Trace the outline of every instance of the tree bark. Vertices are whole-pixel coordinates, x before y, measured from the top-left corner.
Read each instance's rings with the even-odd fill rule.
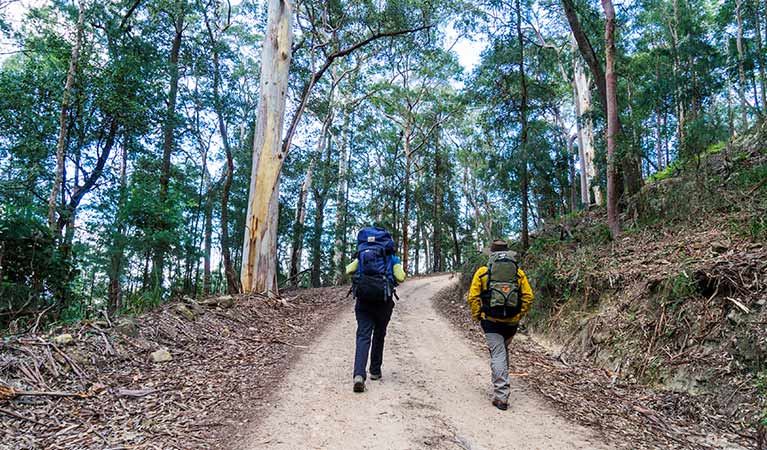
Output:
[[[607,204],[608,222],[613,238],[617,237],[620,232],[620,228],[617,207],[615,152],[618,129],[617,79],[614,69],[616,51],[614,37],[616,24],[615,13],[612,0],[602,0],[602,4],[606,17],[605,32],[606,54],[607,121]]]
[[[732,83],[730,75],[729,67],[731,62],[730,58],[729,43],[729,38],[726,45],[726,55],[727,53],[726,63],[728,70],[725,71],[726,75],[727,91],[728,124],[729,137],[728,142],[728,148],[733,139],[735,133],[734,130],[734,112],[732,96]]]
[[[607,105],[606,78],[600,62],[590,42],[579,21],[573,0],[562,0],[565,14],[578,47],[583,58],[589,67],[593,75],[599,96],[602,109],[606,115]]]
[[[120,181],[117,211],[112,229],[112,242],[113,248],[110,255],[110,267],[108,273],[108,302],[107,307],[108,313],[111,317],[120,310],[122,297],[121,280],[124,265],[125,233],[125,222],[123,209],[127,199],[127,157],[129,138],[126,132],[125,141],[122,147],[122,151],[120,169]]]
[[[738,54],[738,66],[740,83],[739,84],[739,94],[741,105],[741,125],[744,131],[748,128],[748,119],[747,114],[748,104],[746,98],[745,91],[746,81],[744,65],[744,56],[742,38],[743,33],[742,20],[742,4],[743,0],[736,0],[737,37],[736,43]]]
[[[631,138],[630,155],[639,155],[641,148],[641,137],[638,132],[634,118],[632,102],[632,93],[630,80],[626,83],[627,89],[627,104],[629,115],[629,119],[631,131]],[[643,180],[641,165],[641,159],[632,157],[627,160],[624,157],[624,164],[633,164],[632,170],[627,170],[627,174],[625,178],[627,182],[627,186],[626,187],[629,192],[639,192],[637,188],[629,185],[630,183],[639,181],[640,185]],[[638,178],[638,180],[632,180],[632,177]]]
[[[457,226],[454,222],[451,225],[451,231],[454,248],[454,265],[453,270],[457,270],[461,265],[461,246],[459,241],[457,237],[457,229],[456,231]]]
[[[572,0],[562,0],[568,22],[581,54],[588,65],[594,77],[602,108],[606,117],[607,114],[607,100],[606,77],[601,65],[591,44],[580,23]],[[629,194],[636,194],[641,188],[642,182],[640,173],[638,173],[638,166],[639,157],[632,152],[627,152],[620,161],[623,168],[623,175],[625,179],[625,183]],[[617,133],[620,134],[620,117],[618,117],[618,128]]]
[[[185,4],[182,4],[174,21],[174,36],[169,57],[169,72],[170,76],[167,107],[163,133],[163,155],[161,171],[159,182],[159,201],[162,206],[167,200],[169,186],[171,163],[171,157],[174,145],[174,137],[176,125],[176,110],[179,76],[179,58],[184,28],[185,14]],[[152,286],[155,291],[162,290],[164,260],[167,244],[161,241],[155,250],[152,273]]]
[[[685,147],[685,135],[686,117],[684,100],[683,95],[683,87],[680,78],[680,74],[682,70],[681,65],[681,59],[679,55],[679,13],[677,0],[673,0],[673,22],[669,24],[670,33],[672,40],[673,74],[675,89],[675,106],[677,114],[677,133],[678,147],[681,149]]]
[[[402,260],[403,270],[407,273],[408,269],[409,245],[408,237],[409,225],[411,188],[410,183],[412,168],[412,162],[411,139],[412,130],[409,116],[407,117],[404,132],[404,150],[406,158],[404,180],[404,204],[402,222]]]
[[[754,0],[755,15],[754,19],[755,25],[755,32],[757,39],[757,57],[759,65],[760,91],[760,95],[762,107],[764,110],[763,115],[767,117],[767,79],[765,75],[765,68],[764,51],[760,17],[760,4],[759,0]],[[767,8],[763,14],[767,15]]]
[[[594,161],[595,157],[594,137],[591,100],[591,93],[589,87],[589,81],[586,74],[579,54],[574,54],[573,63],[574,72],[573,79],[573,86],[576,100],[575,105],[576,112],[581,176],[581,195],[583,204],[587,206],[592,203],[590,191],[594,193],[595,204],[602,205],[602,193],[598,182],[593,181],[598,177]]]
[[[267,27],[262,56],[260,92],[257,114],[257,125],[254,139],[253,156],[242,258],[241,283],[244,292],[265,292],[270,295],[278,295],[277,270],[277,228],[279,201],[279,177],[286,154],[281,148],[281,137],[284,119],[289,67],[291,58],[293,9],[291,0],[269,0]]]
[[[289,275],[295,285],[298,285],[298,281],[297,276],[299,272],[301,261],[303,246],[303,242],[305,229],[306,203],[309,191],[312,189],[313,172],[316,159],[311,159],[304,178],[296,207],[296,212],[294,221],[292,241]]]
[[[212,227],[213,205],[213,191],[210,179],[210,174],[206,172],[206,193],[204,219],[204,254],[202,291],[203,295],[209,295],[211,291],[211,262],[212,240]],[[195,294],[196,297],[196,289]]]
[[[312,189],[315,206],[315,214],[313,226],[312,243],[312,248],[311,283],[314,288],[322,286],[321,278],[322,269],[322,236],[324,221],[324,212],[327,200],[327,186],[316,186]]]
[[[78,10],[78,21],[76,27],[76,32],[75,41],[72,48],[69,65],[62,97],[59,121],[59,133],[57,142],[55,175],[48,204],[48,222],[51,233],[58,233],[56,218],[57,200],[59,190],[64,178],[66,149],[66,145],[68,128],[68,115],[70,96],[76,73],[79,60],[79,56],[84,36],[84,0],[80,0]]]
[[[441,178],[442,161],[438,146],[435,153],[433,180],[433,207],[432,216],[434,230],[433,237],[433,251],[434,259],[433,272],[442,272],[444,269],[442,259],[442,229],[441,208],[443,201],[442,197],[441,184],[443,181]]]
[[[520,99],[520,123],[521,129],[520,133],[521,173],[520,187],[521,193],[521,246],[524,253],[529,247],[528,210],[528,172],[527,137],[528,133],[527,126],[527,85],[525,72],[524,51],[524,39],[521,26],[522,19],[521,18],[522,12],[520,4],[520,0],[516,0],[517,19],[516,24],[519,49]]]
[[[576,211],[578,207],[578,189],[576,185],[575,159],[574,142],[578,135],[574,135],[567,138],[567,157],[570,185],[570,212]]]
[[[336,197],[336,217],[334,247],[333,261],[334,265],[334,282],[337,286],[341,284],[346,280],[345,269],[345,253],[347,205],[346,198],[347,192],[349,153],[350,149],[349,134],[349,130],[350,120],[352,112],[345,108],[343,122],[341,139],[339,144],[338,169],[338,181]]]

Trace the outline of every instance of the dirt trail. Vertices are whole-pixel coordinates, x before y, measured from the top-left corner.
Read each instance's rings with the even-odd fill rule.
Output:
[[[594,449],[607,448],[597,437],[584,428],[566,421],[549,408],[523,384],[512,378],[511,410],[503,412],[492,407],[488,358],[474,351],[463,337],[432,307],[431,296],[453,281],[449,275],[410,280],[397,289],[400,297],[389,328],[384,356],[383,379],[379,381],[368,380],[366,393],[352,393],[351,372],[354,344],[355,321],[352,309],[346,310],[297,361],[272,402],[273,408],[262,411],[265,415],[241,442],[244,449],[324,449],[354,450],[361,449],[461,449],[465,450],[540,449]]]

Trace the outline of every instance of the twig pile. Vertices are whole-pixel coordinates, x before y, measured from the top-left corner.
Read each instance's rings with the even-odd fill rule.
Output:
[[[83,323],[66,331],[74,337],[72,345],[57,345],[46,336],[26,335],[4,339],[0,345],[0,438],[2,448],[76,449],[81,448],[223,448],[260,408],[264,408],[273,387],[288,367],[293,356],[345,302],[343,289],[321,289],[302,292],[297,297],[273,300],[257,296],[245,296],[221,302],[213,300],[188,305],[174,304],[133,320],[124,320],[113,328],[106,323]],[[173,355],[169,362],[152,362],[148,356],[161,348]]]

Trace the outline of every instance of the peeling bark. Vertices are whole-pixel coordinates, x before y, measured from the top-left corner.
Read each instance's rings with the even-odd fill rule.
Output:
[[[257,114],[257,124],[254,137],[253,156],[242,258],[241,283],[244,292],[255,292],[278,295],[277,270],[277,232],[279,200],[279,177],[286,154],[281,148],[281,139],[286,101],[289,68],[291,59],[293,7],[291,0],[270,0],[268,4],[268,21],[262,56],[260,90]]]

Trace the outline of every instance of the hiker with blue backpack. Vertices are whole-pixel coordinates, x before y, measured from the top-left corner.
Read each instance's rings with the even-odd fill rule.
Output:
[[[357,239],[358,248],[353,260],[346,268],[346,273],[352,276],[352,286],[350,291],[355,297],[355,313],[357,322],[356,343],[353,378],[353,392],[364,392],[367,373],[368,354],[370,358],[370,380],[379,380],[382,375],[383,350],[387,327],[393,311],[396,285],[405,280],[406,276],[399,257],[395,255],[395,246],[392,237],[385,229],[377,227],[366,227],[359,232]]]
[[[467,299],[474,319],[479,321],[485,335],[491,359],[491,370],[494,393],[492,405],[501,410],[507,410],[510,391],[508,347],[517,330],[519,322],[528,312],[532,304],[534,296],[526,275],[519,267],[514,253],[503,240],[494,240],[489,248],[490,253],[487,264],[479,268],[474,274]]]

